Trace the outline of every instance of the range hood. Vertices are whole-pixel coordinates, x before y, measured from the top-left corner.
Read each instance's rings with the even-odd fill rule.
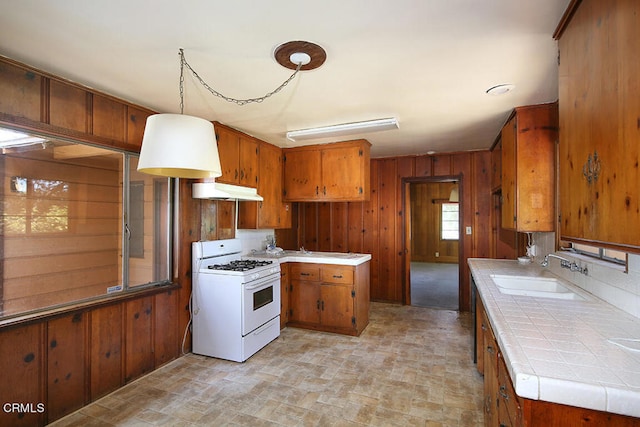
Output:
[[[227,184],[212,182],[205,182],[203,183],[194,183],[192,187],[192,197],[196,199],[211,199],[234,200],[259,201],[263,201],[263,197],[257,194],[257,190],[253,188]]]

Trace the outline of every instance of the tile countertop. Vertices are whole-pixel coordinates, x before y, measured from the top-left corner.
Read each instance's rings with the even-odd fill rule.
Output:
[[[468,263],[477,289],[502,352],[517,395],[527,399],[540,400],[620,414],[640,417],[640,319],[620,310],[566,281],[558,279],[580,295],[585,296],[587,300],[564,300],[527,296],[503,295],[491,279],[490,274],[557,277],[537,264],[521,265],[514,260],[470,259]],[[637,340],[635,351],[621,347],[608,341],[617,338]]]
[[[270,254],[265,251],[254,251],[246,255],[250,257],[267,258],[274,258],[278,259],[280,263],[291,262],[300,262],[324,264],[345,265],[356,266],[372,259],[370,254],[330,252],[323,252],[311,251],[307,252],[286,250],[275,254]]]

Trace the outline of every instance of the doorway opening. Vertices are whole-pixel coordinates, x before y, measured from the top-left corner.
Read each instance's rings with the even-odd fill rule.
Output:
[[[405,206],[407,214],[405,218],[405,303],[416,306],[459,311],[460,291],[460,259],[462,252],[461,227],[460,177],[439,177],[414,180],[405,183]]]

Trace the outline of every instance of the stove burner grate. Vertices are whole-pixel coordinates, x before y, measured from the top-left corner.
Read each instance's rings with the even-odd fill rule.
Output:
[[[208,269],[216,270],[233,271],[246,271],[251,270],[255,268],[269,265],[274,262],[270,260],[235,260],[225,264],[217,264],[208,266]]]

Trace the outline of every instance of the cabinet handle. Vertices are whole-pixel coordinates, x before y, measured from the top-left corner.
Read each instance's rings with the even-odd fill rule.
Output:
[[[300,276],[309,276],[312,274],[308,273],[302,272],[301,271]]]
[[[237,179],[239,174],[239,172],[236,168],[235,173],[235,179]]]
[[[324,301],[321,301],[321,310],[324,311]]]
[[[492,346],[487,346],[487,352],[491,354],[494,354],[494,350]]]
[[[487,329],[485,324],[483,323],[482,322],[481,329],[484,331],[488,330]]]
[[[333,278],[340,279],[344,277],[341,275],[333,275]]]
[[[317,300],[317,308],[319,311],[320,307],[320,300]]]
[[[319,186],[316,186],[316,195],[320,194],[319,193]]]
[[[499,393],[502,398],[508,401],[509,400],[509,396],[507,392],[506,391],[506,387],[505,385],[501,385],[499,388]]]

